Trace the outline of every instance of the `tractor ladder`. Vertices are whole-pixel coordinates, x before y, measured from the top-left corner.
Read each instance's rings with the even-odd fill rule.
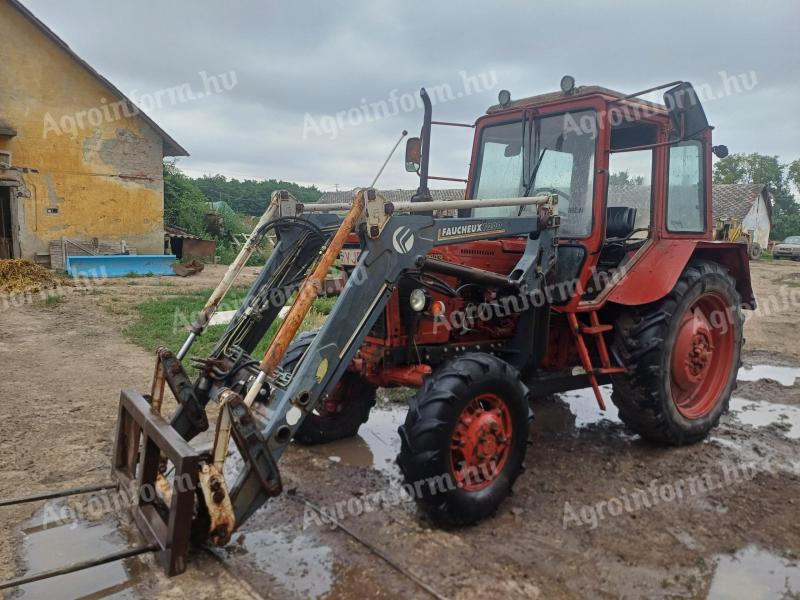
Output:
[[[580,359],[601,410],[605,410],[606,408],[597,379],[598,375],[608,375],[620,373],[625,373],[625,368],[612,366],[608,349],[604,336],[605,333],[613,330],[613,325],[601,324],[596,311],[589,311],[589,325],[585,324],[578,319],[577,313],[571,312],[567,313],[568,322],[575,339]],[[592,364],[592,359],[584,336],[590,336],[594,338],[601,366],[596,367]]]

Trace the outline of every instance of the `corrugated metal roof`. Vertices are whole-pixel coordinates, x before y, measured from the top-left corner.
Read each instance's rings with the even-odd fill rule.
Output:
[[[164,143],[164,156],[189,156],[189,153],[140,109],[120,90],[73,51],[66,42],[57,35],[18,0],[8,0],[11,6],[15,8],[35,26],[60,47],[74,60],[114,93],[123,101],[135,108],[136,114],[158,133]]]
[[[170,226],[165,225],[164,228],[165,234],[172,237],[183,239],[194,239],[201,240],[205,238],[192,234],[185,230],[181,228]]]

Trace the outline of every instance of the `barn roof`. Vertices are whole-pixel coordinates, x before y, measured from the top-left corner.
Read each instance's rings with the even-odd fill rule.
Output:
[[[713,184],[713,219],[724,218],[733,218],[741,220],[747,215],[759,197],[767,191],[765,184]],[[768,214],[771,221],[771,205],[768,194],[765,198]]]
[[[189,153],[140,109],[120,90],[73,51],[68,44],[57,35],[18,0],[9,0],[10,5],[16,9],[46,36],[54,42],[76,62],[104,85],[121,100],[135,109],[136,115],[148,124],[163,139],[163,156],[189,156]]]

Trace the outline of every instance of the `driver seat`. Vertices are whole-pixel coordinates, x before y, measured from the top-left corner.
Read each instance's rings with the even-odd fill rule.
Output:
[[[635,207],[616,206],[607,208],[606,221],[606,240],[601,250],[598,263],[600,267],[612,268],[618,266],[626,254],[626,247],[625,242],[635,229],[637,211]]]

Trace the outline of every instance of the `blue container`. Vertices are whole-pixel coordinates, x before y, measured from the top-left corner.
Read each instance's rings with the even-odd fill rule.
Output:
[[[66,269],[68,274],[74,277],[84,277],[97,278],[120,277],[132,275],[159,275],[170,276],[175,274],[171,267],[176,259],[176,255],[94,255],[90,256],[68,256],[66,260]]]

